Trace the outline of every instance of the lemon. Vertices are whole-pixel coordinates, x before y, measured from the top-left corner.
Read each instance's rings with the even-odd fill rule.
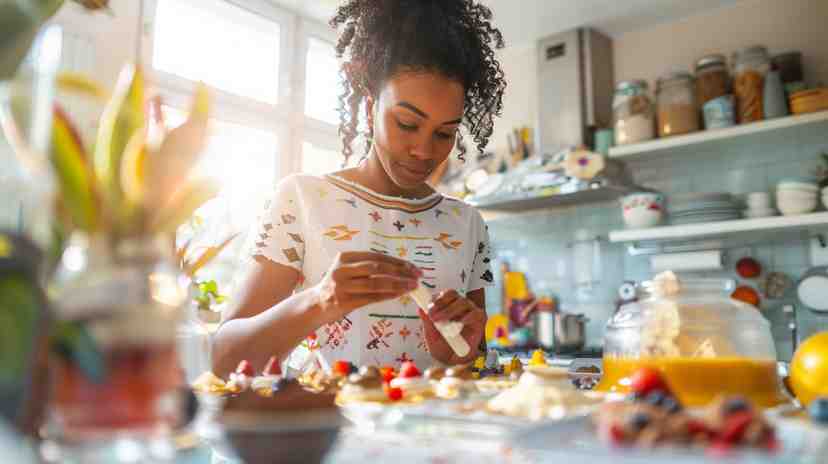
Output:
[[[796,396],[803,406],[807,407],[811,401],[821,396],[828,396],[828,331],[815,334],[806,340],[796,351],[791,363],[790,382]]]

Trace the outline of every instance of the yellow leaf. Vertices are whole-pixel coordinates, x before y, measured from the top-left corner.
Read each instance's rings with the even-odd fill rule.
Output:
[[[209,106],[209,96],[205,87],[201,84],[196,91],[192,110],[187,120],[180,126],[170,131],[162,142],[158,151],[149,153],[147,161],[147,196],[145,204],[150,208],[166,204],[169,198],[185,184],[192,169],[199,159],[206,143],[208,123],[207,113]]]
[[[236,233],[225,239],[220,245],[208,247],[193,263],[186,263],[183,269],[187,276],[191,278],[195,275],[196,272],[208,264],[236,238],[240,234]]]
[[[81,141],[70,121],[63,111],[56,107],[53,120],[52,135],[51,158],[60,187],[62,199],[72,221],[75,226],[86,231],[93,231],[98,224],[94,177]]]
[[[88,78],[82,74],[73,72],[63,71],[57,75],[57,88],[64,92],[81,94],[91,96],[101,100],[106,100],[109,95],[108,91],[98,83]]]
[[[135,132],[145,125],[144,106],[144,77],[140,68],[134,65],[127,65],[121,73],[112,96],[102,113],[96,141],[94,162],[95,172],[101,182],[106,206],[120,221],[126,213],[121,202],[123,198],[121,175],[122,158],[126,147]]]
[[[150,224],[150,231],[157,233],[170,233],[175,231],[178,227],[189,219],[196,210],[206,202],[215,197],[219,190],[216,184],[209,181],[203,180],[201,181],[193,181],[178,190],[166,204],[166,205],[158,210]]]
[[[146,130],[142,129],[135,132],[125,147],[121,163],[121,187],[127,200],[134,205],[140,205],[142,201],[145,189],[146,163],[147,154],[146,145]]]

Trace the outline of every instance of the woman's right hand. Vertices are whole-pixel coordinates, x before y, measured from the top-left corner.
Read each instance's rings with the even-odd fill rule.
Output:
[[[397,298],[417,288],[418,280],[422,275],[422,271],[410,262],[383,254],[371,252],[341,252],[322,280],[316,287],[320,306],[327,319],[334,321],[340,320],[354,310],[370,304]]]

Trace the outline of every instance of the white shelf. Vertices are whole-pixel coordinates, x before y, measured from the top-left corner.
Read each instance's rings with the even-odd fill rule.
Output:
[[[821,212],[794,216],[778,216],[766,218],[736,220],[686,225],[666,226],[643,229],[637,229],[617,231],[610,231],[609,236],[610,242],[664,242],[671,241],[675,242],[700,241],[731,237],[735,235],[739,235],[749,242],[747,234],[774,234],[784,231],[796,232],[817,229],[828,228],[828,212]]]
[[[662,157],[679,154],[688,150],[725,150],[729,144],[739,144],[744,137],[762,134],[772,134],[777,138],[785,132],[811,124],[824,123],[828,127],[828,111],[785,117],[722,129],[703,131],[681,136],[676,136],[623,146],[612,147],[609,152],[610,158],[632,161],[653,157]]]

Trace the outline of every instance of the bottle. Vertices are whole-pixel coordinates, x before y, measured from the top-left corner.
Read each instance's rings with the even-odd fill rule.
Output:
[[[769,119],[783,117],[789,115],[788,105],[780,72],[774,68],[766,75],[764,86],[763,101],[764,115],[765,119]]]

